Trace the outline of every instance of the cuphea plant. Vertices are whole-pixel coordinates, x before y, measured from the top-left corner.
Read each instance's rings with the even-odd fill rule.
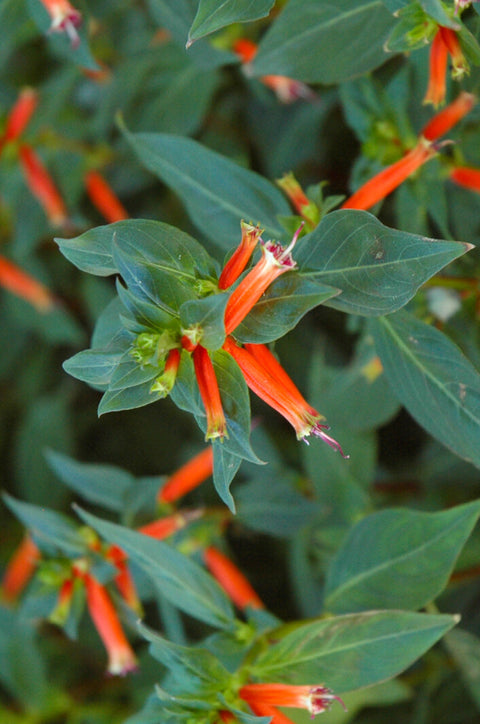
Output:
[[[333,722],[363,724],[376,706],[375,721],[439,721],[454,724],[460,705],[466,723],[478,719],[479,688],[473,664],[480,654],[480,633],[469,603],[478,592],[480,427],[478,209],[480,154],[477,98],[480,60],[478,3],[447,0],[257,0],[148,0],[144,4],[54,0],[5,0],[0,12],[7,39],[0,58],[10,61],[0,75],[1,286],[5,289],[5,349],[0,374],[5,389],[6,469],[12,473],[5,494],[7,530],[0,621],[0,711],[6,722],[71,722],[299,724],[320,713]],[[28,60],[20,71],[12,61],[21,55]],[[18,537],[10,512],[22,524]]]

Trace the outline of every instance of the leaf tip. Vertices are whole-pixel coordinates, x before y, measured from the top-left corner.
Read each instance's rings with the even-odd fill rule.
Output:
[[[189,34],[185,47],[188,50],[193,44],[195,42],[195,38],[192,38]]]

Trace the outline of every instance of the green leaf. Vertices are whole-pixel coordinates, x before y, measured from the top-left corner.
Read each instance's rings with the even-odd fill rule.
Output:
[[[234,619],[232,607],[226,595],[210,575],[192,560],[167,544],[123,527],[100,519],[74,506],[82,519],[108,541],[121,547],[130,558],[137,563],[156,584],[160,586],[163,593],[168,600],[183,611],[211,625],[222,628],[228,628]]]
[[[126,338],[132,339],[130,334],[125,330],[124,323],[121,316],[126,311],[119,298],[116,295],[106,306],[102,311],[97,319],[91,342],[91,347],[108,350],[114,352],[123,352],[126,347]]]
[[[252,71],[256,77],[270,74],[285,75],[302,81],[329,84],[344,81],[372,70],[383,63],[387,58],[383,45],[395,21],[380,0],[338,0],[334,3],[319,2],[315,0],[290,0],[279,17],[261,41],[258,52],[253,63]]]
[[[183,50],[187,41],[188,33],[194,19],[198,6],[197,0],[148,0],[152,15],[160,27],[168,30],[176,42],[180,44]],[[205,41],[200,40],[188,53],[189,58],[203,68],[208,70],[223,64],[235,62],[236,58],[233,54],[215,48]]]
[[[444,5],[441,0],[418,0],[424,11],[441,25],[452,29],[458,31],[462,25],[446,11]]]
[[[164,394],[160,392],[151,391],[152,383],[151,378],[150,380],[134,386],[121,389],[106,390],[98,406],[98,415],[100,416],[106,413],[111,412],[135,409],[155,402],[163,398]]]
[[[403,311],[394,315],[371,321],[371,328],[377,349],[387,377],[397,396],[417,421],[431,434],[457,455],[480,467],[480,375],[456,345],[437,329],[417,319],[409,313]]]
[[[154,221],[143,221],[134,229],[129,229],[130,233],[121,235],[116,232],[113,242],[113,254],[117,267],[131,292],[141,300],[153,303],[169,314],[176,315],[182,303],[195,297],[194,285],[205,275],[209,276],[214,270],[210,258],[201,245],[188,235],[172,226]]]
[[[128,311],[132,317],[134,317],[137,323],[144,327],[145,330],[153,330],[161,332],[167,328],[172,326],[172,315],[157,305],[152,303],[133,294],[127,289],[117,280],[116,288],[120,299],[123,305]]]
[[[54,445],[63,452],[70,453],[74,450],[75,428],[70,397],[63,386],[58,386],[53,393],[39,396],[35,387],[34,400],[30,399],[16,436],[14,446],[15,479],[18,493],[23,498],[40,505],[63,506],[67,497],[67,491],[59,486],[52,485],[52,475],[44,455],[45,448]]]
[[[181,351],[181,359],[174,387],[171,392],[170,396],[174,403],[181,409],[192,413],[198,418],[204,417],[204,410],[197,385],[196,380],[193,362],[191,355],[184,350]]]
[[[180,309],[180,320],[183,327],[197,326],[202,329],[201,345],[212,351],[220,349],[225,340],[224,313],[230,294],[225,292],[194,300],[183,303]]]
[[[308,311],[339,294],[338,290],[316,282],[297,273],[287,273],[279,278],[270,286],[245,319],[235,330],[234,337],[241,342],[264,343],[271,342],[283,336],[297,325],[300,320]]]
[[[36,718],[36,712],[44,708],[49,690],[44,664],[35,639],[35,631],[31,623],[11,610],[0,606],[0,680],[9,693],[30,712],[30,716],[24,712],[22,719],[31,717]]]
[[[355,352],[355,357],[347,367],[340,369],[326,368],[324,361],[322,367],[333,374],[319,396],[319,405],[327,398],[327,404],[333,408],[336,422],[353,430],[358,431],[374,430],[391,420],[399,410],[400,404],[393,390],[389,384],[375,349],[373,339],[370,334],[364,334],[360,339]],[[352,414],[351,400],[355,400],[354,414]]]
[[[40,545],[44,542],[57,548],[68,555],[84,555],[86,547],[84,539],[79,535],[77,526],[72,521],[62,514],[36,505],[19,501],[4,493],[3,498],[6,504],[16,516],[35,537]]]
[[[338,296],[327,302],[328,306],[350,313],[370,316],[390,313],[405,305],[425,281],[450,262],[462,255],[472,247],[468,244],[431,239],[388,228],[366,211],[341,210],[332,212],[325,217],[314,231],[301,239],[295,257],[302,275],[342,290]]]
[[[213,477],[215,487],[220,497],[233,513],[235,513],[235,503],[232,495],[230,492],[230,485],[234,478],[242,462],[241,458],[227,450],[222,442],[214,440],[212,444],[214,456]]]
[[[132,134],[124,129],[125,135],[142,163],[160,178],[181,197],[192,220],[205,235],[224,249],[234,249],[241,240],[240,223],[242,219],[255,224],[259,223],[267,235],[278,239],[283,237],[284,232],[277,220],[277,215],[288,215],[289,207],[280,191],[264,178],[253,172],[239,166],[232,161],[188,138],[165,134]]]
[[[187,46],[191,45],[194,41],[221,28],[233,23],[254,21],[267,16],[274,4],[274,0],[220,0],[200,0],[198,7],[197,13],[191,27],[189,33]]]
[[[121,390],[141,385],[146,382],[153,382],[154,378],[160,374],[160,370],[159,366],[151,364],[140,365],[132,356],[129,349],[121,358],[111,377],[109,384],[109,391]]]
[[[109,383],[122,357],[123,352],[112,352],[107,350],[89,349],[80,352],[68,359],[63,364],[64,370],[73,377],[96,387],[105,388]]]
[[[443,636],[458,620],[458,616],[432,615],[401,611],[373,611],[358,614],[287,624],[271,632],[269,637],[272,642],[257,658],[252,668],[252,672],[258,680],[302,684],[308,681],[324,682],[338,694],[381,682],[402,672]]]
[[[46,453],[47,460],[50,466],[63,483],[89,501],[116,512],[122,512],[125,506],[126,493],[135,485],[135,479],[130,473],[116,466],[101,464],[81,463],[68,456],[49,449]]]
[[[240,485],[237,497],[238,507],[237,522],[256,531],[281,538],[290,538],[296,535],[301,528],[311,523],[313,518],[321,512],[321,505],[316,501],[307,498],[301,494],[298,488],[299,480],[299,475],[290,471],[269,466],[261,472],[263,473]]]
[[[150,643],[150,652],[152,656],[165,666],[171,676],[182,686],[180,690],[183,696],[196,694],[206,699],[216,696],[217,692],[225,690],[228,686],[231,676],[214,655],[206,649],[195,647],[188,647],[171,642],[140,623],[139,628],[140,632]],[[204,701],[204,707],[208,709],[208,703]]]
[[[94,228],[89,230],[77,237],[65,239],[59,238],[54,239],[63,255],[80,270],[99,276],[110,276],[118,271],[113,261],[111,246],[113,237],[116,230],[126,225],[132,225],[132,220],[126,220],[107,225]]]
[[[404,510],[384,510],[366,517],[353,527],[331,564],[327,577],[325,606],[336,613],[346,613],[377,608],[391,608],[418,609],[424,607],[438,596],[445,587],[460,552],[477,521],[480,511],[480,500],[445,511],[433,513]]]

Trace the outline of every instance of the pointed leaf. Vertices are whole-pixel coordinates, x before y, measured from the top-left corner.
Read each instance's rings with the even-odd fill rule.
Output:
[[[159,306],[163,311],[172,315],[176,315],[181,304],[187,300],[195,298],[195,286],[205,275],[209,276],[213,271],[213,264],[203,248],[193,238],[169,225],[151,221],[144,221],[129,234],[116,234],[112,244],[113,256],[117,267],[131,292],[141,300]]]
[[[337,0],[333,3],[314,0],[290,0],[279,17],[261,41],[258,53],[253,63],[253,72],[256,77],[271,74],[284,75],[306,82],[337,83],[362,74],[382,64],[387,58],[383,45],[395,21],[380,0]]]
[[[302,238],[295,256],[300,270],[304,276],[340,289],[340,295],[329,301],[328,305],[346,312],[369,316],[389,313],[398,309],[407,303],[423,283],[440,269],[470,249],[468,244],[430,239],[386,227],[372,215],[363,211],[342,210],[329,213],[313,232]]]
[[[125,497],[127,493],[135,484],[135,478],[128,472],[115,466],[104,464],[81,463],[68,456],[49,449],[46,454],[47,460],[53,470],[64,484],[91,502],[98,504],[110,510],[122,512],[125,505]]]
[[[314,681],[323,682],[338,694],[377,683],[397,675],[410,665],[435,643],[458,621],[458,617],[445,615],[431,615],[401,611],[373,611],[364,613],[283,625],[270,633],[270,640],[274,642],[260,654],[251,672],[261,681],[271,681],[299,684]]]
[[[221,28],[233,23],[254,21],[267,16],[274,4],[274,0],[221,0],[200,0],[195,18],[189,32],[189,45],[198,39]]]
[[[225,335],[224,318],[225,308],[229,298],[229,293],[222,293],[209,296],[202,299],[197,299],[183,303],[180,309],[180,320],[184,328],[197,325],[202,329],[201,345],[210,350],[218,350],[223,344],[225,340]]]
[[[332,562],[327,576],[325,606],[336,614],[379,608],[391,608],[418,609],[424,607],[438,596],[445,587],[460,552],[477,521],[480,511],[480,500],[450,510],[434,513],[405,510],[385,510],[368,516],[354,526]]]
[[[124,130],[127,139],[144,165],[157,175],[181,197],[193,221],[206,236],[224,249],[233,249],[241,239],[240,223],[242,219],[255,224],[259,223],[268,236],[280,239],[285,232],[277,220],[277,215],[288,215],[289,207],[280,191],[264,178],[253,172],[239,166],[232,161],[188,138],[165,134],[131,134]]]
[[[75,505],[78,515],[108,541],[121,547],[130,558],[135,561],[162,590],[166,598],[179,608],[190,615],[214,626],[228,628],[234,618],[232,607],[226,595],[210,575],[191,559],[167,544],[123,527],[103,520],[87,513]]]
[[[114,352],[96,349],[89,349],[80,352],[68,359],[63,364],[64,370],[73,377],[94,386],[101,388],[105,388],[109,383],[123,355],[123,352]]]
[[[121,389],[107,390],[104,394],[99,404],[98,411],[99,416],[109,412],[135,409],[156,402],[164,397],[163,393],[151,391],[152,381],[150,380],[134,386]]]
[[[110,379],[109,388],[110,391],[119,390],[137,386],[147,382],[152,382],[154,378],[160,374],[161,370],[158,365],[147,364],[141,365],[133,358],[128,350],[121,358]]]
[[[54,546],[69,555],[81,555],[85,553],[86,546],[83,538],[79,535],[77,526],[68,518],[62,514],[36,505],[19,501],[4,493],[3,498],[8,507],[33,535],[39,539],[40,545],[43,539],[47,543]]]
[[[371,327],[377,349],[387,377],[397,396],[417,421],[431,434],[457,455],[480,467],[480,375],[456,345],[437,329],[417,319],[409,313],[403,311],[388,317],[372,320]]]
[[[157,305],[152,303],[133,294],[117,279],[116,287],[120,299],[123,305],[134,319],[146,329],[151,330],[162,331],[166,328],[172,326],[172,315]]]
[[[462,25],[459,22],[447,12],[441,0],[418,0],[425,12],[429,15],[441,25],[458,31]]]
[[[220,497],[233,513],[235,513],[235,503],[232,495],[230,492],[230,485],[234,478],[242,462],[242,459],[228,451],[220,441],[213,441],[214,464],[213,471],[213,478],[215,487]]]
[[[242,342],[261,343],[271,342],[283,336],[297,325],[301,318],[310,310],[337,295],[340,291],[319,283],[296,273],[289,273],[282,276],[271,285],[244,320],[235,330],[234,335],[236,339]]]
[[[55,242],[59,245],[60,250],[64,256],[80,270],[100,276],[108,276],[114,274],[118,271],[113,261],[111,245],[115,230],[127,225],[127,229],[132,222],[128,220],[91,229],[77,237],[67,239],[55,238]]]

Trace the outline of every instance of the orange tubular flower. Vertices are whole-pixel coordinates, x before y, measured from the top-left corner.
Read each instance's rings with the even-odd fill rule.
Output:
[[[198,344],[192,354],[196,378],[206,414],[207,420],[207,432],[205,437],[206,441],[213,439],[228,437],[226,422],[221,400],[220,393],[213,365],[207,350]]]
[[[1,583],[1,590],[3,598],[7,601],[11,603],[15,601],[28,583],[34,572],[37,564],[41,556],[39,549],[27,533],[21,543],[14,553],[8,564]]]
[[[249,705],[253,713],[258,716],[267,716],[271,717],[271,724],[294,724],[291,719],[274,707],[268,705],[263,703],[255,702],[249,702]]]
[[[480,193],[480,169],[465,167],[456,167],[450,171],[449,178],[459,185],[466,188]]]
[[[29,122],[38,104],[38,94],[33,88],[24,88],[20,93],[18,98],[8,117],[5,131],[0,140],[0,152],[6,143],[14,141],[22,134]]]
[[[81,13],[77,10],[66,0],[40,0],[49,14],[52,20],[50,28],[50,32],[65,32],[70,40],[73,48],[79,47],[80,39],[77,30],[81,23],[82,19]]]
[[[309,200],[292,172],[284,174],[282,178],[277,180],[276,182],[288,197],[297,213],[302,217],[309,228],[314,229],[318,223],[319,219],[319,211],[315,204]]]
[[[271,376],[279,382],[288,393],[302,405],[308,406],[308,404],[301,394],[293,381],[289,376],[273,354],[266,345],[247,343],[243,346]]]
[[[304,98],[311,99],[316,97],[312,90],[304,83],[281,75],[267,75],[260,78],[261,82],[272,89],[280,101],[284,103],[290,103],[300,98]],[[233,44],[233,49],[244,65],[248,65],[255,57],[257,53],[258,47],[254,42],[246,38],[240,38]]]
[[[454,30],[446,27],[440,26],[439,29],[442,39],[452,59],[453,70],[452,71],[452,77],[459,80],[470,70],[461,48],[458,35]]]
[[[168,479],[163,487],[158,492],[157,499],[159,503],[172,503],[195,488],[213,474],[213,448],[209,445],[179,469]]]
[[[42,284],[4,257],[0,256],[0,285],[6,289],[27,301],[37,308],[41,312],[46,312],[50,310],[54,304],[54,298],[50,291]]]
[[[116,567],[117,571],[114,581],[121,596],[130,608],[140,615],[143,613],[143,608],[137,593],[135,584],[127,562],[127,557],[122,549],[115,545],[111,545],[106,552],[105,556],[106,560],[112,563]]]
[[[263,230],[258,227],[241,221],[242,238],[240,244],[225,265],[221,273],[218,283],[219,289],[224,290],[230,287],[239,277],[246,267],[261,236]]]
[[[64,625],[68,617],[73,599],[75,579],[73,577],[65,580],[61,585],[56,606],[52,613],[50,614],[49,619],[50,622],[61,626]]]
[[[444,41],[440,26],[433,39],[430,50],[429,67],[429,80],[426,94],[423,102],[432,104],[436,107],[445,102],[446,90],[446,78],[448,63],[448,48]]]
[[[63,225],[67,220],[67,212],[62,198],[47,170],[34,150],[27,145],[23,145],[20,149],[20,159],[28,186],[33,194],[37,199],[44,209],[52,225],[57,226]]]
[[[320,438],[334,449],[339,451],[342,456],[346,458],[338,442],[325,433],[329,429],[328,425],[322,424],[323,416],[306,402],[296,388],[294,393],[279,377],[275,367],[272,374],[262,366],[252,353],[248,349],[240,347],[231,337],[227,337],[223,347],[226,351],[230,353],[240,367],[248,387],[264,401],[283,416],[294,428],[298,439],[305,441],[310,434]]]
[[[224,321],[227,335],[234,331],[247,315],[272,282],[282,274],[295,268],[296,264],[290,253],[294,246],[303,227],[303,224],[295,234],[290,244],[286,249],[276,242],[270,241],[263,245],[261,258],[253,268],[240,282],[231,295],[226,305]]]
[[[243,610],[249,607],[257,609],[261,609],[265,608],[263,603],[246,578],[233,562],[219,550],[212,545],[205,549],[204,556],[205,564],[211,573],[233,602],[239,609]]]
[[[421,132],[421,136],[430,142],[435,141],[452,129],[475,105],[476,99],[474,95],[463,91],[455,100],[432,118],[426,125]]]
[[[296,686],[273,683],[250,684],[242,687],[239,692],[240,697],[250,705],[265,705],[271,707],[285,707],[300,708],[308,710],[312,716],[327,711],[335,700],[341,703],[345,709],[343,701],[324,686]]]
[[[203,514],[203,510],[198,510],[183,511],[157,520],[140,527],[137,531],[143,534],[158,539],[163,539],[182,529],[191,521],[199,518]]]
[[[367,210],[388,195],[427,161],[431,159],[437,153],[434,145],[421,140],[416,146],[397,162],[387,167],[359,188],[349,199],[342,204],[342,208]]]
[[[118,221],[128,219],[129,215],[109,185],[99,172],[92,170],[85,175],[85,184],[88,195],[92,202],[109,223]]]
[[[108,673],[115,675],[123,675],[137,668],[137,661],[134,653],[124,633],[116,611],[106,589],[89,573],[84,573],[83,578],[86,588],[87,604],[91,617],[104,644],[109,656]]]
[[[225,710],[222,710],[218,712],[221,721],[225,724],[230,724],[230,723],[235,721],[235,719],[234,715],[230,712]]]
[[[252,61],[256,55],[258,48],[257,44],[250,40],[246,38],[240,38],[234,43],[233,48],[234,52],[238,55],[242,63],[248,63]]]
[[[163,373],[155,380],[151,387],[151,392],[157,392],[166,397],[171,391],[175,383],[181,359],[181,354],[179,348],[173,348],[168,353],[166,359]]]
[[[261,77],[261,81],[268,87],[274,91],[279,101],[286,104],[292,103],[300,98],[311,100],[316,99],[316,94],[303,82],[280,75],[266,75]]]

